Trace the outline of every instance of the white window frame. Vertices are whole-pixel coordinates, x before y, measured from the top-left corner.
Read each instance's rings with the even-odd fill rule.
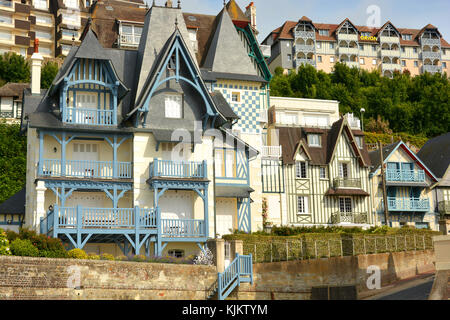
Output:
[[[183,117],[183,96],[180,94],[166,94],[165,97],[165,117],[171,119],[182,119]]]
[[[33,0],[33,6],[37,9],[46,9],[44,10],[48,9],[48,4],[47,0]],[[45,5],[43,5],[41,4],[45,3]]]
[[[143,26],[141,25],[136,25],[124,23],[120,23],[120,40],[121,44],[125,44],[138,45],[140,41],[140,39],[142,35],[143,30]],[[132,43],[125,42],[121,40],[123,36],[129,36],[133,40]],[[124,32],[123,27],[131,27],[131,32]],[[141,31],[140,33],[136,33],[136,29],[140,29]]]
[[[76,108],[87,109],[97,109],[98,107],[98,93],[96,92],[77,92],[76,97]]]
[[[321,135],[317,134],[308,134],[308,145],[311,147],[321,147]]]
[[[308,215],[309,213],[309,197],[307,196],[297,196],[297,214],[302,215]]]
[[[308,163],[305,161],[297,161],[295,164],[295,170],[296,178],[299,179],[308,179]]]

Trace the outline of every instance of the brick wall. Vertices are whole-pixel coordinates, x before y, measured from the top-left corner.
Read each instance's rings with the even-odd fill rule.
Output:
[[[166,299],[175,300],[179,299],[196,300],[204,300],[206,295],[206,289],[210,287],[217,278],[215,267],[184,265],[103,261],[33,258],[0,256],[0,299],[119,299]],[[76,284],[77,270],[79,270],[80,288],[68,288],[67,283]]]

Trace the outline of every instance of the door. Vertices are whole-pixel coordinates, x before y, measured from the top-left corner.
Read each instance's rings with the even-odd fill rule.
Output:
[[[99,109],[98,102],[98,92],[79,92],[76,97],[76,105],[77,109],[76,118],[76,123],[85,124],[97,124],[97,109]]]
[[[232,234],[234,229],[234,218],[236,215],[237,208],[237,204],[235,199],[216,199],[216,217],[217,227],[216,225],[217,234],[221,237],[228,234]]]
[[[75,176],[80,177],[100,177],[106,175],[105,168],[100,167],[98,163],[98,145],[90,143],[73,143],[73,150],[72,161],[67,161],[70,167],[68,172]]]
[[[162,226],[163,235],[176,237],[177,236],[181,236],[193,228],[188,226],[185,220],[194,218],[193,207],[193,199],[191,193],[179,191],[178,192],[172,191],[167,191],[159,200],[158,204],[161,210]]]

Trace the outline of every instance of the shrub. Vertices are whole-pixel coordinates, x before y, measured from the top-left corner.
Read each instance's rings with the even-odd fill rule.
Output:
[[[0,255],[11,255],[11,252],[9,244],[9,240],[8,240],[6,232],[4,232],[1,228],[0,230]]]
[[[19,238],[19,234],[11,230],[6,230],[6,235],[9,242],[11,242],[18,238]]]
[[[129,261],[129,258],[128,257],[124,255],[119,255],[121,256],[118,256],[114,259],[117,261]]]
[[[72,259],[88,259],[88,256],[84,250],[75,248],[77,249],[73,249],[68,252],[68,257]]]
[[[132,260],[135,262],[145,262],[147,261],[147,257],[144,255],[135,255]]]
[[[104,253],[100,255],[100,259],[103,260],[109,260],[111,261],[115,260],[114,256],[112,254]]]
[[[94,253],[89,253],[88,255],[88,259],[91,260],[100,260],[100,255],[98,255]]]
[[[24,256],[35,257],[39,256],[39,252],[38,248],[35,247],[30,240],[26,240],[16,239],[11,243],[10,248],[13,255],[18,256]]]

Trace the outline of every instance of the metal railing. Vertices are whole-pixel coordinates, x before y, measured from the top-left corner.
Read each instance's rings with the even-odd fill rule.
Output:
[[[246,255],[241,255],[238,253],[236,253],[236,257],[224,271],[224,272],[218,274],[218,296],[219,300],[225,300],[234,289],[239,286],[241,282],[253,283],[253,263],[252,254]]]
[[[373,236],[365,236],[336,239],[328,239],[320,240],[304,238],[298,239],[275,240],[259,241],[244,241],[243,246],[243,254],[252,254],[254,263],[263,263],[283,261],[289,261],[325,258],[362,255],[382,253],[412,251],[433,249],[432,235],[405,234],[405,235]]]
[[[161,224],[162,236],[165,237],[175,238],[198,237],[206,237],[206,225],[204,220],[184,219],[162,219]]]
[[[315,46],[313,45],[295,44],[295,51],[298,52],[314,52],[315,50]]]
[[[429,58],[430,59],[441,59],[441,52],[426,51],[422,51],[422,58],[425,59]]]
[[[265,158],[280,158],[282,155],[282,146],[262,146],[261,152],[261,156]]]
[[[14,118],[14,112],[12,111],[0,111],[0,118]]]
[[[111,178],[130,179],[132,178],[132,162],[116,162],[116,173],[114,173],[114,161],[100,161],[78,160],[66,160],[64,166],[65,171],[63,167],[61,159],[45,159],[39,167],[39,175],[43,176],[58,177],[63,177],[94,178],[107,179]]]
[[[136,47],[139,45],[140,41],[141,35],[127,34],[122,33],[121,35],[120,33],[120,45],[123,46],[129,46]]]
[[[430,203],[429,199],[411,198],[402,198],[388,197],[388,211],[416,211],[423,212],[421,211],[428,212],[430,209]],[[383,201],[381,204],[383,205]]]
[[[310,38],[314,39],[315,37],[315,32],[311,31],[294,31],[295,38]]]
[[[441,72],[442,70],[441,66],[433,65],[423,65],[423,72],[427,72],[432,73]]]
[[[355,188],[360,189],[362,188],[362,184],[361,179],[355,179],[339,178],[335,178],[333,181],[333,188],[337,189],[342,188]]]
[[[207,162],[205,161],[200,162],[186,161],[178,161],[164,160],[154,159],[154,162],[150,163],[149,171],[150,175],[150,178],[159,177],[186,178],[207,179]]]
[[[345,212],[344,212],[338,212],[334,214],[333,214],[331,218],[332,223],[335,224],[345,223],[360,224],[367,224],[368,222],[368,214],[366,213]]]
[[[398,170],[388,169],[386,172],[386,180],[389,182],[425,182],[425,174],[424,170]]]
[[[113,110],[90,109],[78,108],[65,108],[63,122],[68,123],[90,125],[100,125],[109,126],[117,124],[117,119],[115,119]]]
[[[436,45],[440,46],[441,44],[441,43],[440,39],[429,39],[423,38],[421,39],[421,43],[424,47],[424,45]]]

